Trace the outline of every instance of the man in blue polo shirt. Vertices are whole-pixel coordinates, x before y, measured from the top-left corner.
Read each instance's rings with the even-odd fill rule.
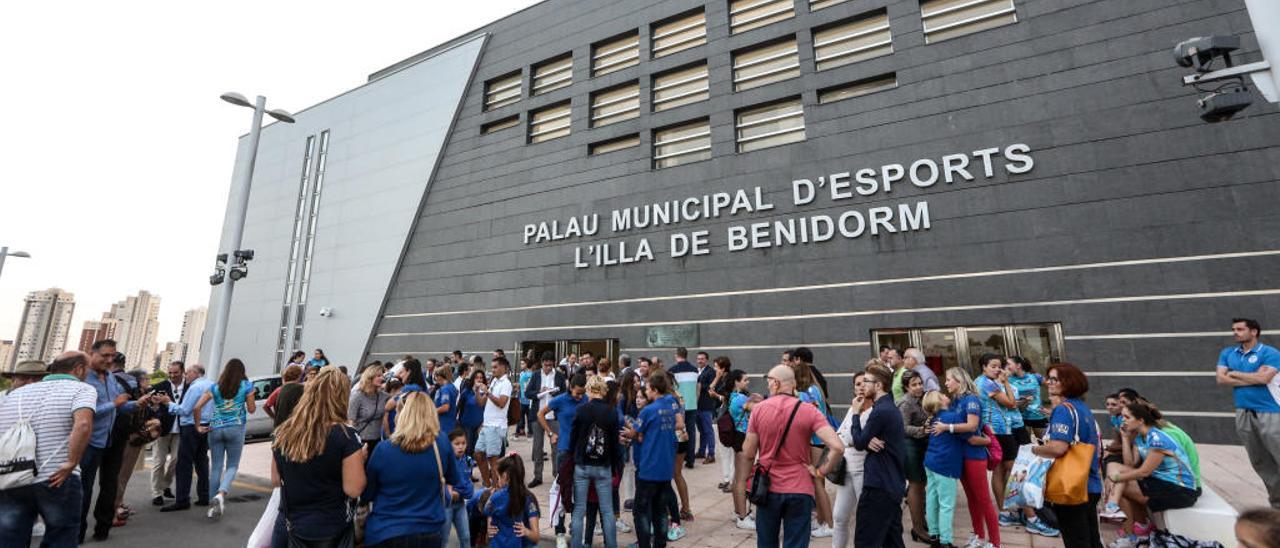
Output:
[[[1232,319],[1232,331],[1236,346],[1227,347],[1221,352],[1217,366],[1216,378],[1219,385],[1233,387],[1236,415],[1236,427],[1255,470],[1261,478],[1268,491],[1270,504],[1274,508],[1280,508],[1280,403],[1269,387],[1276,379],[1280,364],[1280,353],[1273,347],[1263,344],[1258,339],[1262,330],[1258,321],[1251,319]]]

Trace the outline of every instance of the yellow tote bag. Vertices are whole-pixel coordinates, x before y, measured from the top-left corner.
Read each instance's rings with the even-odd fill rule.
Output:
[[[1081,443],[1080,438],[1080,419],[1073,405],[1065,403],[1075,423],[1075,436],[1067,452],[1056,459],[1046,475],[1044,497],[1049,502],[1062,505],[1078,505],[1088,502],[1088,483],[1092,463],[1096,453],[1095,444]]]

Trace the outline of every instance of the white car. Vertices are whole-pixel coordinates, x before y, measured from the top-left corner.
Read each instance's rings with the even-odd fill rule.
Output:
[[[246,426],[246,438],[251,439],[257,437],[271,436],[274,428],[274,421],[265,411],[266,401],[273,392],[283,384],[280,375],[269,375],[251,378],[255,395],[256,405],[256,411],[248,416]]]

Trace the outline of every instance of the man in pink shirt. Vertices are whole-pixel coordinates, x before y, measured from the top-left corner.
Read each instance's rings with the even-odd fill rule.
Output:
[[[758,548],[780,547],[780,532],[783,536],[781,545],[791,548],[808,546],[810,539],[810,516],[815,504],[813,478],[826,475],[844,453],[844,445],[821,412],[811,405],[800,405],[795,395],[795,380],[793,371],[788,365],[773,367],[766,378],[770,397],[753,407],[742,451],[750,459],[758,456],[759,464],[768,471],[770,482],[767,503],[757,506],[756,527]],[[817,435],[830,450],[821,466],[816,468],[809,461],[811,435]]]

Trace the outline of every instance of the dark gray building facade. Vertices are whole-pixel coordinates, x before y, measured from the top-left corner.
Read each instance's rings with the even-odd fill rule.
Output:
[[[1256,105],[1227,123],[1203,124],[1169,51],[1180,40],[1209,33],[1242,35],[1246,60],[1257,49],[1242,0],[627,0],[548,0],[479,29],[484,44],[422,198],[421,207],[368,344],[367,360],[503,349],[659,356],[670,363],[675,345],[730,357],[735,367],[760,375],[789,347],[809,346],[830,383],[832,402],[849,404],[852,374],[884,344],[920,347],[934,368],[973,367],[980,353],[1022,354],[1042,368],[1053,360],[1077,363],[1091,376],[1090,402],[1100,410],[1103,395],[1125,385],[1140,390],[1199,441],[1235,443],[1230,391],[1215,385],[1212,372],[1234,316],[1258,318],[1265,330],[1280,321],[1280,160],[1280,120],[1273,105]],[[398,65],[371,78],[395,80]]]

